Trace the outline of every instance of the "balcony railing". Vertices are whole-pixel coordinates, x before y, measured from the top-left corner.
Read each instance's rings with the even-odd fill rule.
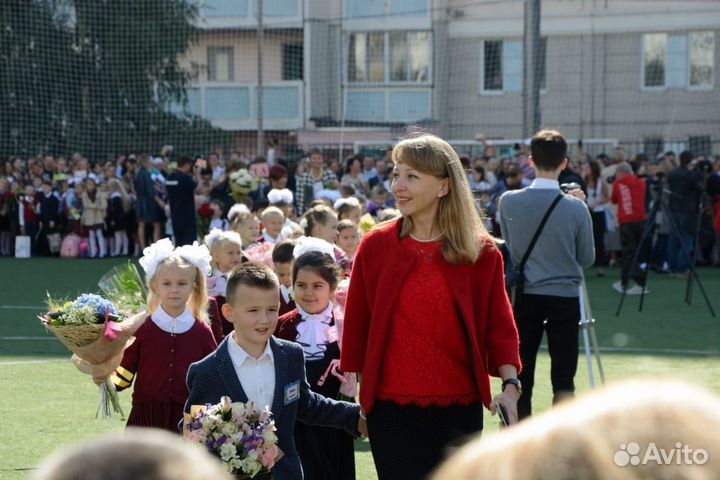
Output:
[[[198,23],[199,28],[212,29],[241,28],[253,29],[257,26],[256,14],[257,8],[257,0],[204,0],[200,10],[200,19]],[[263,22],[265,27],[272,28],[302,28],[303,8],[302,0],[264,0],[264,9]]]
[[[432,90],[428,88],[388,87],[372,88],[348,87],[345,96],[345,115],[347,120],[370,122],[416,122],[420,120],[427,119],[432,116]]]
[[[228,130],[257,130],[257,85],[238,82],[211,82],[187,89],[188,99],[187,112],[201,116],[212,122],[215,126]],[[263,90],[264,106],[264,128],[272,130],[294,130],[302,127],[304,117],[303,82],[298,80],[266,83]],[[176,106],[172,110],[179,113],[180,108]]]

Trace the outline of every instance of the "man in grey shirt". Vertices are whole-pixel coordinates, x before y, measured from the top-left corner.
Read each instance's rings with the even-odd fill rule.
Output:
[[[551,359],[551,377],[554,403],[574,393],[574,380],[578,359],[579,287],[583,279],[583,269],[594,263],[594,249],[591,216],[584,202],[584,193],[578,189],[564,195],[551,214],[524,268],[524,292],[515,301],[514,309],[520,340],[520,351],[523,369],[519,376],[523,391],[517,406],[520,420],[532,414],[531,404],[536,358],[544,331],[547,331],[549,351]],[[536,178],[528,188],[517,191],[508,191],[500,198],[499,207],[501,232],[514,265],[520,263],[541,220],[555,198],[561,193],[558,180],[559,173],[567,166],[567,144],[561,133],[553,130],[541,130],[532,138],[530,163],[536,172]]]

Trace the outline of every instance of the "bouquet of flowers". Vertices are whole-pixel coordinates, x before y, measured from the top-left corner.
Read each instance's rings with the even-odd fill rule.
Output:
[[[261,473],[269,473],[282,454],[277,445],[278,440],[274,421],[268,407],[261,411],[256,410],[253,402],[244,403],[238,402],[232,403],[229,397],[223,396],[218,405],[193,406],[190,415],[186,415],[184,434],[189,441],[204,445],[212,455],[219,457],[228,472],[240,478],[251,478]]]
[[[39,318],[46,328],[56,336],[73,354],[73,362],[80,371],[96,378],[107,378],[120,363],[124,350],[132,341],[130,337],[142,323],[144,315],[138,315],[129,319],[123,319],[112,302],[98,295],[84,294],[72,301],[57,300],[48,296],[48,312]],[[100,385],[100,402],[96,416],[106,419],[111,416],[111,409],[124,417],[115,388],[111,381],[105,380]]]
[[[243,168],[231,173],[229,177],[229,184],[233,198],[239,203],[243,203],[248,194],[258,188],[257,178],[252,175],[248,170]]]
[[[264,264],[274,270],[274,263],[272,259],[272,253],[274,248],[274,244],[267,242],[263,242],[257,244],[244,252],[245,255],[248,260],[255,263],[260,263]]]

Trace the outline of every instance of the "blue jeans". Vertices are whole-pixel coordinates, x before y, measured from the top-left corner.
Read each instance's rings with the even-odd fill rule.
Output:
[[[694,252],[692,251],[694,238],[692,234],[680,229],[679,233],[682,241],[682,244],[676,236],[671,234],[668,239],[668,259],[670,271],[674,273],[685,273],[689,268],[689,259],[693,258]],[[686,248],[683,250],[682,245]],[[686,257],[685,251],[688,253]]]

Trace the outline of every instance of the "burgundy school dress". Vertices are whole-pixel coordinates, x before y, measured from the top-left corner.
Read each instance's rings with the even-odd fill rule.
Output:
[[[208,297],[208,314],[210,321],[210,327],[216,342],[219,345],[225,337],[223,330],[223,316],[217,301],[214,297]]]
[[[315,315],[310,315],[297,308],[279,318],[275,336],[279,338],[296,342],[302,346],[305,354],[306,377],[312,391],[329,398],[338,399],[341,385],[340,380],[331,374],[326,375],[323,385],[318,385],[318,380],[326,374],[331,361],[340,359],[340,355],[332,304],[325,311]],[[333,428],[307,425],[297,421],[294,435],[296,446],[301,460],[305,478],[316,480],[355,480],[354,440],[347,432]]]
[[[111,378],[119,391],[129,387],[135,381],[131,411],[127,423],[127,427],[150,427],[163,429],[178,433],[178,423],[183,417],[183,407],[189,393],[186,383],[186,377],[190,364],[200,360],[215,350],[217,346],[209,325],[193,317],[188,309],[179,317],[174,319],[159,306],[155,313],[147,318],[141,327],[135,332],[135,340],[125,352],[121,363]]]
[[[216,272],[208,281],[208,293],[210,297],[214,299],[217,304],[219,318],[223,337],[224,337],[231,333],[234,329],[234,325],[229,320],[225,318],[222,312],[222,307],[226,302],[225,293],[226,295],[227,278],[229,273]]]
[[[280,301],[279,316],[281,317],[286,314],[294,310],[295,310],[296,306],[295,302],[292,296],[290,296],[288,289],[284,285],[280,285]]]

